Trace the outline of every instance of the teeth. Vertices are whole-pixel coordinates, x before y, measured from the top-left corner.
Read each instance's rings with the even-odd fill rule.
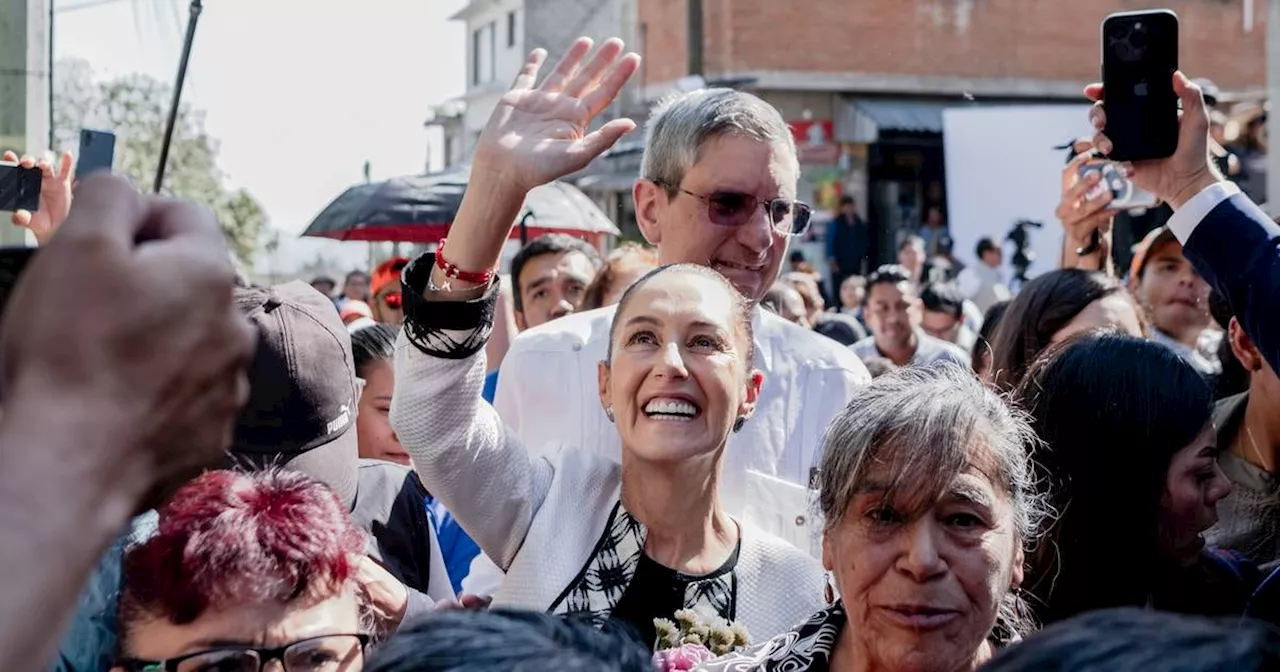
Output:
[[[644,409],[646,414],[650,414],[675,415],[687,417],[694,417],[697,413],[697,407],[688,402],[676,400],[653,400],[646,405]]]

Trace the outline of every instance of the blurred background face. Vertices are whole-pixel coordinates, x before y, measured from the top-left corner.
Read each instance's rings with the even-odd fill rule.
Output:
[[[925,310],[922,311],[921,328],[930,336],[954,343],[958,337],[963,320],[945,312]]]
[[[1182,254],[1181,246],[1174,242],[1166,242],[1150,251],[1139,285],[1140,298],[1149,318],[1161,331],[1176,337],[1187,330],[1208,327],[1211,319],[1208,310],[1209,287]]]
[[[786,258],[790,237],[776,230],[762,205],[756,208],[747,223],[737,227],[714,224],[710,219],[708,202],[680,191],[668,198],[663,187],[644,182],[636,187],[638,209],[643,210],[644,192],[649,192],[654,200],[653,222],[646,225],[646,236],[657,245],[661,264],[690,263],[709,266],[724,276],[749,300],[758,303],[777,278],[782,262]],[[699,149],[697,162],[686,173],[680,188],[703,197],[719,193],[747,194],[760,201],[779,197],[795,199],[797,179],[794,158],[786,148],[728,133],[708,141]]]
[[[898,255],[898,263],[908,269],[917,279],[921,274],[926,258],[924,247],[922,242],[913,240],[911,244],[903,246]]]
[[[348,277],[345,281],[342,294],[345,298],[363,301],[367,301],[369,297],[369,279],[363,275],[358,274]]]
[[[833,575],[850,619],[841,637],[852,637],[866,657],[859,669],[910,670],[965,670],[993,628],[1002,598],[1022,580],[1022,555],[1007,494],[994,487],[981,470],[972,467],[957,476],[950,487],[922,512],[919,501],[897,501],[931,496],[927,493],[897,493],[893,501],[874,487],[855,496],[841,521],[823,534],[823,564]],[[894,482],[887,466],[872,469],[866,478],[870,484]]]
[[[1163,555],[1186,564],[1194,563],[1198,554],[1204,547],[1203,532],[1217,523],[1216,503],[1227,496],[1231,490],[1231,483],[1219,467],[1217,460],[1220,450],[1216,445],[1216,433],[1210,424],[1194,442],[1177,453],[1170,464],[1161,510],[1160,537]]]
[[[412,467],[410,456],[401,444],[389,421],[389,412],[393,396],[395,376],[393,361],[382,360],[368,363],[363,370],[365,384],[359,399],[356,426],[358,437],[359,454],[361,458],[383,460]]]
[[[401,280],[397,278],[388,282],[385,286],[381,287],[371,306],[375,321],[387,324],[397,325],[402,324],[404,318]]]
[[[334,283],[329,281],[318,281],[312,283],[312,287],[327,297],[332,297],[335,287]]]
[[[845,282],[840,289],[840,300],[843,307],[847,309],[852,309],[861,306],[865,298],[866,294],[865,286],[860,286],[853,283]]]
[[[995,248],[984,252],[981,260],[986,265],[992,268],[999,268],[1003,263],[1003,253],[1001,249]]]
[[[776,296],[777,300],[776,306],[779,316],[788,321],[806,328],[810,326],[808,316],[803,299],[794,287],[780,283],[771,290],[771,295]]]
[[[522,330],[535,327],[576,311],[580,307],[587,287],[595,275],[596,269],[589,258],[580,252],[571,252],[544,254],[528,259],[520,272],[519,285],[523,304],[522,309],[515,314],[518,327]]]
[[[606,306],[615,305],[620,301],[622,296],[628,288],[656,266],[645,264],[628,264],[617,271],[612,283],[604,297],[602,305]]]
[[[760,381],[751,383],[743,361],[747,351],[746,334],[737,326],[736,297],[716,281],[687,273],[669,272],[654,276],[638,289],[615,318],[617,325],[610,366],[601,368],[601,402],[611,407],[625,451],[649,461],[666,462],[714,455],[726,440],[733,422],[754,404]]]
[[[229,650],[237,645],[258,648],[284,647],[304,639],[289,656],[290,669],[306,672],[354,672],[364,668],[358,640],[353,637],[332,637],[310,640],[327,635],[348,635],[361,632],[357,598],[353,589],[346,589],[341,594],[321,599],[301,598],[288,604],[270,603],[238,605],[229,609],[204,614],[191,623],[177,626],[166,619],[141,619],[127,628],[123,643],[126,656],[135,659],[160,661],[206,651],[210,652],[179,667],[180,672],[203,672],[207,670],[227,670],[233,672],[257,672],[258,668],[244,658],[244,654]],[[268,670],[281,670],[279,661],[262,668]]]
[[[869,288],[865,314],[867,325],[874,334],[877,346],[882,350],[897,350],[909,347],[910,341],[914,328],[920,319],[919,301],[911,284],[903,282],[898,284],[879,283]]]

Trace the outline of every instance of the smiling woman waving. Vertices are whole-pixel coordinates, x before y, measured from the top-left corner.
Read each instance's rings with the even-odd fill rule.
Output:
[[[587,133],[591,119],[607,107],[640,62],[616,40],[606,41],[588,61],[591,40],[577,40],[547,79],[534,87],[545,52],[533,52],[513,87],[503,98],[478,141],[469,188],[449,236],[432,262],[420,260],[405,270],[406,321],[398,346],[392,423],[427,487],[441,499],[506,576],[493,603],[546,611],[634,629],[648,643],[654,642],[654,619],[693,607],[737,622],[759,639],[782,633],[821,604],[823,572],[805,553],[723,512],[717,493],[726,440],[753,413],[764,379],[752,365],[754,345],[749,305],[726,279],[704,266],[678,265],[656,269],[637,281],[623,296],[610,331],[608,354],[598,367],[599,402],[616,427],[623,446],[621,466],[583,446],[562,446],[535,458],[480,397],[485,368],[483,346],[491,330],[496,288],[494,269],[527,190],[578,170],[635,127],[631,120],[615,120]]]

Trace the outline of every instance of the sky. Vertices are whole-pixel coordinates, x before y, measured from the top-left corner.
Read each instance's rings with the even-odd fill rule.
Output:
[[[373,179],[424,172],[431,148],[433,167],[439,169],[443,150],[438,129],[423,128],[431,107],[465,91],[465,25],[448,20],[467,0],[363,0],[359,3],[328,0],[204,0],[182,100],[207,113],[206,128],[220,143],[219,163],[232,186],[246,188],[264,207],[271,226],[281,231],[281,249],[273,261],[260,257],[257,269],[286,273],[320,255],[337,262],[331,272],[340,273],[365,263],[367,245],[299,238],[299,234],[321,209],[350,185],[363,181],[363,163],[370,160]],[[99,79],[140,72],[171,83],[177,72],[190,3],[180,0],[55,0],[55,57],[86,59]]]

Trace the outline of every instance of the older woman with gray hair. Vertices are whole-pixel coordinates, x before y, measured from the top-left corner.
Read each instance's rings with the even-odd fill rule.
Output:
[[[1027,632],[1033,626],[1018,591],[1023,578],[1025,548],[1035,538],[1045,505],[1035,486],[1029,450],[1036,439],[1026,420],[966,371],[951,365],[898,371],[880,378],[858,393],[827,431],[819,480],[819,503],[824,517],[823,562],[835,586],[828,594],[830,605],[791,631],[748,650],[697,667],[707,672],[864,670],[946,672],[975,669],[993,655],[995,649]]]

